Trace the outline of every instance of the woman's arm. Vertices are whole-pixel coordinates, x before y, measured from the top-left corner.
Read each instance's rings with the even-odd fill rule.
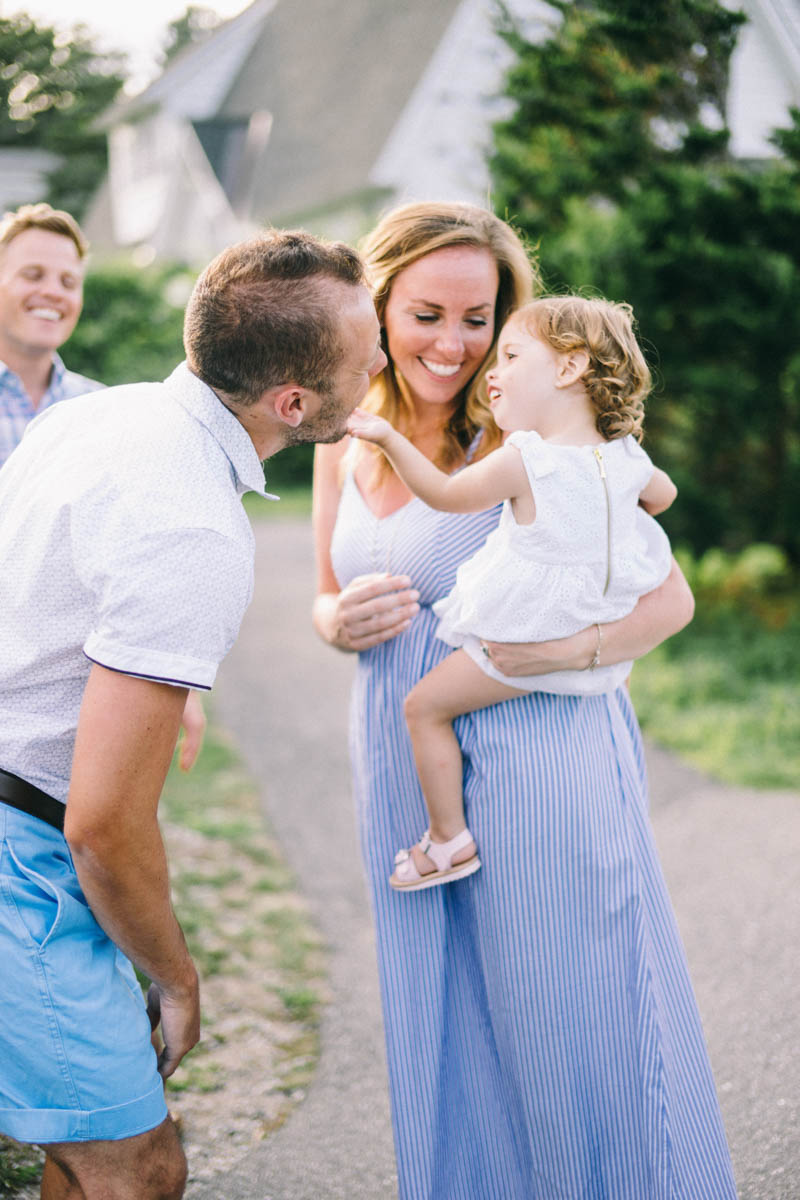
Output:
[[[348,421],[348,429],[352,434],[380,446],[407,487],[431,508],[452,513],[468,513],[485,511],[507,499],[530,498],[532,493],[521,456],[513,447],[504,447],[489,454],[486,458],[451,475],[440,470],[405,437],[397,431],[383,418],[356,408]]]
[[[641,597],[633,611],[620,620],[602,625],[602,634],[599,665],[610,665],[641,657],[691,622],[694,611],[694,601],[688,584],[674,559],[670,575],[658,588]],[[597,648],[597,627],[593,625],[570,637],[541,643],[510,644],[486,643],[492,663],[503,673],[512,676],[545,674],[551,671],[588,668]]]
[[[340,466],[347,446],[346,442],[317,446],[315,454],[312,515],[314,529],[317,571],[317,592],[312,614],[314,627],[325,641],[343,651],[366,650],[403,632],[419,610],[418,594],[412,587],[409,577],[375,573],[357,577],[341,590],[331,563],[330,548],[340,497]]]

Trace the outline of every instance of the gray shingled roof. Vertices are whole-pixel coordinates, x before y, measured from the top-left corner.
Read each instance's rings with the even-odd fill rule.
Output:
[[[244,217],[275,222],[372,191],[368,174],[457,9],[461,0],[256,0],[247,10],[208,36],[201,44],[185,49],[147,91],[116,109],[107,124],[134,117],[158,104],[191,119],[247,120],[257,110],[271,113],[272,125],[266,149],[249,171],[247,211],[242,213],[235,190],[231,199]]]
[[[360,192],[369,187],[368,174],[459,4],[459,0],[278,0],[220,109],[220,116],[234,117],[265,108],[272,114],[273,124],[267,149],[255,171],[253,216],[274,221]]]

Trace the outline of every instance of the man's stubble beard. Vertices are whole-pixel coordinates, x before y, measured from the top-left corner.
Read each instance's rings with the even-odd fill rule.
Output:
[[[343,412],[342,404],[333,392],[323,397],[320,409],[313,419],[301,423],[298,427],[286,431],[284,448],[296,445],[312,443],[331,443],[340,441],[346,434],[346,422],[350,412]]]

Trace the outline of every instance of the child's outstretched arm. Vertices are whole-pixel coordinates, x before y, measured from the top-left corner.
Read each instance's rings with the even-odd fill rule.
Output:
[[[668,475],[661,469],[655,468],[652,476],[646,487],[640,494],[639,503],[651,515],[655,516],[669,508],[677,496],[677,488]]]
[[[532,495],[521,456],[514,447],[502,447],[478,462],[452,475],[442,472],[387,421],[381,417],[356,408],[348,420],[348,433],[380,446],[407,487],[432,508],[450,512],[479,512],[490,508],[504,500]]]

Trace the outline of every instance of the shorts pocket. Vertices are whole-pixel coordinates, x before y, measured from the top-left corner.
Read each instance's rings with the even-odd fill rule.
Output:
[[[11,900],[28,935],[41,951],[52,937],[61,921],[63,909],[63,900],[61,891],[53,882],[20,861],[7,841],[6,848],[10,860],[4,883],[9,887]]]

